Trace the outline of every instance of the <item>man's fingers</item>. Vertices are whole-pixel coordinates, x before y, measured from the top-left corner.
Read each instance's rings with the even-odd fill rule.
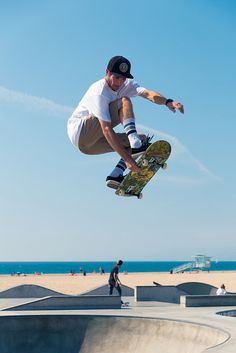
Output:
[[[175,110],[178,109],[183,115],[184,113],[184,108],[182,104],[178,102],[173,102],[173,103],[172,107],[170,107],[173,112],[177,111]]]
[[[184,112],[184,108],[182,104],[180,102],[179,104],[178,102],[177,107],[182,114]]]
[[[135,162],[131,163],[127,162],[126,164],[129,169],[133,172],[135,172],[139,173],[141,170],[137,165]]]
[[[180,109],[178,110],[182,113],[184,113],[184,109],[183,105],[180,104],[178,109]]]
[[[130,170],[137,173],[138,173],[142,170],[137,166],[134,167]]]

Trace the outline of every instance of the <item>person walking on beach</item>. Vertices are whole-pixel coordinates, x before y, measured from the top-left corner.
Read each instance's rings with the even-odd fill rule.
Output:
[[[225,287],[225,286],[223,283],[220,288],[217,289],[216,294],[217,295],[226,295],[227,293]]]
[[[131,64],[129,60],[122,56],[114,56],[109,61],[106,70],[105,77],[94,83],[90,86],[70,118],[67,127],[68,135],[72,143],[83,153],[90,155],[102,154],[115,151],[120,155],[120,159],[106,179],[106,186],[113,188],[117,188],[124,178],[123,173],[127,168],[134,172],[139,172],[140,168],[136,164],[135,159],[145,151],[150,146],[150,137],[143,134],[138,134],[136,128],[136,121],[131,98],[138,96],[142,97],[156,104],[166,106],[173,114],[177,111],[184,113],[184,108],[182,104],[169,98],[166,98],[159,93],[146,89],[133,80],[133,76],[131,73]],[[120,124],[123,125],[124,133],[117,133],[112,129]]]
[[[112,295],[113,293],[113,291],[114,287],[117,291],[120,297],[121,297],[122,293],[121,286],[121,282],[118,277],[119,270],[123,263],[122,259],[121,261],[120,259],[117,263],[111,270],[108,282],[109,284],[109,295]],[[123,304],[123,302],[121,299],[121,303]]]

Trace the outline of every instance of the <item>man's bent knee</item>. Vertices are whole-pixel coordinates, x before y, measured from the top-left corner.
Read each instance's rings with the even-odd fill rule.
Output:
[[[121,108],[119,112],[122,119],[122,120],[126,118],[133,117],[134,117],[133,108],[132,102],[131,102],[130,98],[126,97],[122,97],[121,100]]]
[[[110,103],[109,107],[109,111],[111,116],[112,127],[114,127],[120,124],[121,123],[119,115],[119,111],[122,105],[121,100],[121,98]]]
[[[128,97],[122,97],[121,100],[121,105],[124,106],[132,106],[132,103],[130,98]]]

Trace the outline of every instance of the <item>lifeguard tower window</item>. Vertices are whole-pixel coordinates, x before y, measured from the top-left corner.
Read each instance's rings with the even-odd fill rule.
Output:
[[[194,255],[195,264],[195,268],[202,269],[202,270],[207,269],[209,269],[211,265],[211,258],[204,255],[196,255],[195,257]]]
[[[211,265],[211,258],[207,256],[203,255],[195,255],[197,256],[193,256],[193,261],[186,263],[183,264],[172,269],[171,272],[172,273],[177,273],[186,271],[199,270],[203,270],[201,271],[208,270],[209,270]]]

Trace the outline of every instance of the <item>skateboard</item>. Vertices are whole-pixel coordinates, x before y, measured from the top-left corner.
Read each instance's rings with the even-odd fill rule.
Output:
[[[142,190],[156,173],[160,168],[166,169],[167,165],[166,161],[169,157],[171,152],[171,145],[167,141],[161,140],[152,143],[139,159],[137,161],[137,165],[141,168],[141,172],[138,173],[130,171],[125,177],[117,189],[115,193],[119,196],[135,196],[140,199],[142,198]]]
[[[127,302],[123,302],[121,306],[122,307],[129,307],[129,304],[131,303]]]

